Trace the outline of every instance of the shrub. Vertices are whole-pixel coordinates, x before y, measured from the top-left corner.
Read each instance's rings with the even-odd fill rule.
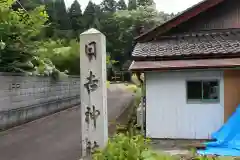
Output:
[[[116,136],[109,140],[109,141],[105,149],[101,151],[98,151],[94,154],[93,159],[96,160],[153,160],[164,159],[171,159],[171,156],[163,155],[159,155],[150,150],[148,146],[150,141],[139,135],[137,136],[130,137],[123,134],[117,134]]]
[[[109,141],[105,149],[103,150],[96,151],[93,156],[93,160],[231,160],[235,159],[232,157],[228,157],[206,156],[202,156],[196,155],[195,151],[191,151],[194,153],[187,155],[180,155],[172,156],[166,153],[156,153],[152,150],[149,148],[150,140],[146,139],[140,135],[135,136],[131,136],[122,134],[117,134],[111,139]]]
[[[96,152],[95,156],[94,154],[94,159],[97,160],[124,160],[126,159],[131,160],[139,159],[144,151],[148,149],[147,148],[145,144],[145,140],[144,138],[140,136],[136,136],[131,138],[122,134],[117,134],[116,136],[109,140],[109,141],[106,148],[103,150],[99,152]]]

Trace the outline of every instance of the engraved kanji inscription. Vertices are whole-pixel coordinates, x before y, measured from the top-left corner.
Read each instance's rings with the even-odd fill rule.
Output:
[[[94,105],[92,107],[92,111],[90,115],[91,115],[91,120],[92,118],[94,126],[96,129],[96,121],[99,115],[100,115],[100,111],[98,109],[97,111]]]
[[[98,87],[98,85],[99,81],[96,77],[92,72],[91,70],[88,78],[87,76],[87,83],[84,84],[84,86],[87,90],[88,94],[91,94],[89,93],[95,91]]]
[[[88,58],[90,62],[93,58],[93,56],[96,60],[96,42],[93,41],[91,42],[86,45],[85,46],[85,52],[88,57]]]
[[[89,124],[91,118],[92,121],[93,119],[93,124],[95,129],[96,127],[96,121],[99,115],[100,115],[100,111],[98,109],[97,111],[95,107],[93,104],[92,109],[89,107],[87,107],[87,111],[85,113],[85,122]]]
[[[95,140],[93,143],[89,140],[88,139],[87,137],[86,140],[86,152],[88,156],[89,154],[89,156],[95,152],[98,147],[99,149],[99,146],[97,142]]]
[[[89,107],[87,107],[87,111],[85,113],[85,122],[89,124],[90,120],[91,108]]]
[[[20,84],[18,83],[12,83],[10,89],[19,89],[20,88]]]
[[[87,138],[86,140],[86,153],[89,157],[90,156],[92,152],[92,148],[91,143]]]

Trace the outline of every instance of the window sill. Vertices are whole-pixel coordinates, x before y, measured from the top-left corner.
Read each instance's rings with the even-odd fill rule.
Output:
[[[189,100],[188,99],[187,104],[216,104],[220,103],[220,100],[203,100],[205,101],[201,100]]]

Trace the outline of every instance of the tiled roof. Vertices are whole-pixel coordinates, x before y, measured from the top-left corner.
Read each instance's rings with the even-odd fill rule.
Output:
[[[175,35],[166,37],[162,37],[162,39],[157,41],[147,42],[141,43],[137,43],[132,54],[133,57],[138,57],[142,58],[147,57],[170,57],[183,56],[181,57],[188,56],[197,56],[202,55],[200,56],[207,55],[229,55],[238,53],[240,54],[240,30],[229,30],[223,32],[215,31],[207,32],[191,33],[179,35]]]

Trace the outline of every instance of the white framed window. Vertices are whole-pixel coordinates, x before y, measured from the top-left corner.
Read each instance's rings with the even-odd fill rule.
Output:
[[[220,98],[219,89],[219,80],[190,80],[186,82],[187,101],[189,103],[201,102],[202,103],[215,103],[219,102]]]

